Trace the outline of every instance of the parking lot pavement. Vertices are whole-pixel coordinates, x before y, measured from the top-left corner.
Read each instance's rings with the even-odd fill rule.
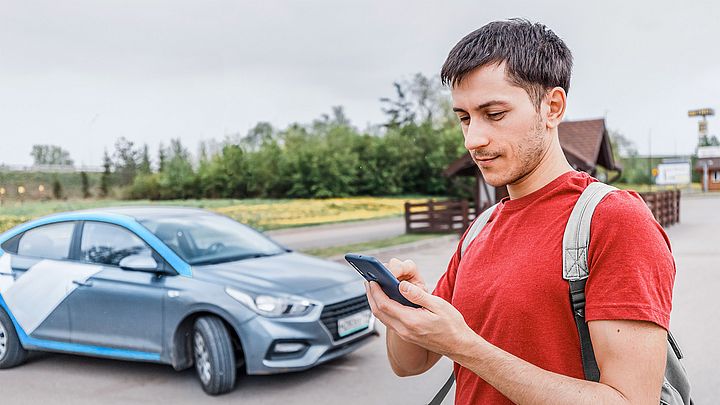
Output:
[[[405,223],[403,218],[389,218],[385,219],[360,221],[305,227],[285,229],[265,232],[265,234],[280,243],[295,250],[301,250],[346,245],[394,237],[405,233]]]

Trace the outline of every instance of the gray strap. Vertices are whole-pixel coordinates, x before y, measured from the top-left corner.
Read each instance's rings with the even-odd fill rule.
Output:
[[[563,242],[563,278],[567,280],[579,280],[587,278],[589,273],[587,259],[587,251],[590,239],[590,223],[595,209],[602,199],[609,193],[618,188],[599,182],[594,182],[587,186],[576,203],[571,213],[564,233]]]
[[[464,254],[464,253],[469,245],[479,234],[488,221],[491,215],[499,203],[490,207],[481,213],[475,220],[471,226],[462,244],[461,249],[461,258]]]
[[[563,278],[569,282],[569,289],[571,306],[580,341],[581,355],[585,379],[591,381],[600,381],[600,372],[595,357],[588,326],[585,320],[584,312],[585,306],[585,283],[589,273],[589,268],[587,258],[587,252],[590,240],[590,227],[593,214],[597,206],[604,197],[617,188],[598,182],[594,182],[587,186],[577,201],[571,213],[567,223],[563,239]]]

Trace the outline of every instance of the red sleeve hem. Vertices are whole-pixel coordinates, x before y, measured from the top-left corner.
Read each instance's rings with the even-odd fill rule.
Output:
[[[590,306],[586,307],[586,321],[603,320],[629,320],[648,321],[656,324],[669,331],[670,314],[662,312],[648,306],[626,305],[609,305],[607,306]]]

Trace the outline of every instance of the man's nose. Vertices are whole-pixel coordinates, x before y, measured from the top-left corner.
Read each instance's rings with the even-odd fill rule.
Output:
[[[474,124],[471,122],[465,134],[465,140],[464,145],[466,149],[471,151],[477,149],[485,147],[489,144],[490,140],[488,133],[488,129],[480,125]]]

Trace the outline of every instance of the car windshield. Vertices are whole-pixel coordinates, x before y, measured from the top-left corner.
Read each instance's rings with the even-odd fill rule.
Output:
[[[138,221],[154,234],[185,261],[192,265],[214,264],[253,258],[276,255],[286,252],[286,250],[255,230],[224,216],[212,214],[182,216],[165,216],[143,219]]]

